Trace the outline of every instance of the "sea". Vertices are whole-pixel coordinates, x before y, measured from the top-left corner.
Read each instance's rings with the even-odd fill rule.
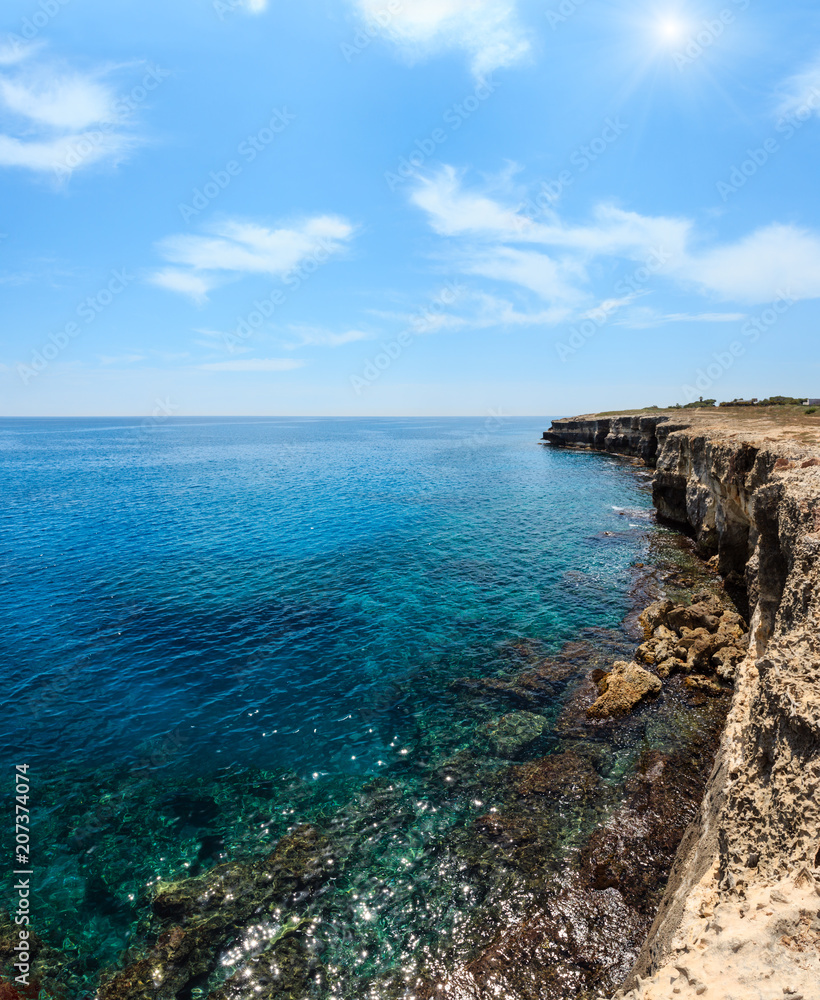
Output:
[[[511,706],[466,694],[460,677],[507,677],[516,655],[549,657],[591,629],[622,631],[637,567],[646,562],[657,532],[645,474],[615,457],[550,449],[540,442],[550,418],[290,418],[0,419],[0,675],[5,696],[0,803],[12,815],[14,768],[28,764],[31,815],[32,925],[53,956],[65,996],[93,997],[101,973],[122,967],[142,946],[156,885],[207,873],[226,861],[259,858],[302,823],[333,837],[340,871],[306,907],[321,942],[325,997],[361,997],[375,983],[461,962],[521,906],[512,872],[504,883],[453,863],[447,846],[495,805],[488,799],[442,785],[448,762],[469,759],[508,768],[487,742],[487,726]],[[558,701],[540,707],[547,728],[516,759],[543,757],[557,746]],[[627,771],[635,746],[615,746],[602,776],[613,783]],[[237,965],[227,955],[188,995],[207,996]],[[483,899],[505,891],[508,905],[486,909],[484,929],[475,929]],[[9,823],[4,822],[7,859],[13,851]],[[567,850],[569,834],[549,849]],[[11,881],[2,907],[11,910]]]

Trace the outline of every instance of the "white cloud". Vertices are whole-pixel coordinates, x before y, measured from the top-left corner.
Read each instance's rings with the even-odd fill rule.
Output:
[[[197,367],[201,370],[233,372],[276,372],[292,370],[302,367],[306,363],[302,360],[282,358],[271,358],[269,359],[250,359],[218,362],[202,364]]]
[[[244,5],[248,11],[255,14],[262,13],[267,10],[268,4],[268,0],[245,0]]]
[[[411,199],[426,212],[432,230],[451,239],[451,256],[461,272],[515,285],[533,292],[555,309],[577,309],[588,303],[601,273],[613,274],[612,261],[631,262],[627,276],[643,275],[637,280],[643,292],[656,274],[709,297],[744,304],[762,304],[784,295],[793,299],[820,298],[820,235],[792,225],[772,224],[731,243],[709,245],[690,219],[640,215],[609,204],[598,205],[587,224],[568,224],[554,212],[545,213],[545,221],[536,221],[483,192],[464,190],[463,179],[449,166],[432,177],[419,178]],[[699,314],[702,321],[725,321],[714,312]],[[618,277],[613,276],[612,287],[618,288]]]
[[[741,322],[746,318],[746,314],[734,312],[720,313],[711,312],[699,313],[664,313],[660,310],[649,307],[638,307],[630,310],[624,318],[617,321],[617,325],[633,329],[649,329],[672,323],[690,323],[694,322],[713,323],[734,323]]]
[[[463,179],[451,166],[445,165],[435,176],[417,178],[417,186],[411,197],[413,202],[427,212],[433,229],[443,235],[469,235],[512,242],[550,245],[581,253],[604,254],[613,252],[637,258],[644,256],[650,246],[663,244],[674,255],[680,254],[689,239],[692,225],[688,220],[665,217],[646,217],[606,204],[599,205],[594,211],[593,224],[585,226],[569,226],[561,222],[555,211],[547,214],[548,222],[536,222],[511,206],[505,206],[483,194],[463,190]]]
[[[100,363],[106,366],[116,364],[133,364],[145,360],[145,355],[137,354],[127,354],[129,355],[111,356],[99,356]]]
[[[15,286],[30,283],[35,277],[34,272],[8,272],[0,275],[0,285],[8,285]]]
[[[67,130],[86,128],[96,123],[110,119],[113,115],[114,93],[97,80],[76,74],[52,75],[41,71],[28,81],[0,78],[0,98],[8,110],[42,124]]]
[[[785,80],[779,89],[779,99],[777,107],[778,114],[782,117],[797,115],[804,117],[809,117],[811,113],[820,114],[820,54],[813,62],[798,73]]]
[[[87,167],[102,160],[113,160],[118,162],[126,152],[132,148],[133,143],[125,137],[113,135],[103,136],[99,133],[72,135],[46,141],[26,141],[0,134],[0,167],[20,167],[43,173],[53,172],[57,177],[64,177],[80,167]]]
[[[102,74],[84,74],[56,68],[51,64],[33,58],[38,49],[35,45],[0,48],[0,66],[15,68],[0,73],[0,108],[6,123],[4,132],[0,134],[0,166],[23,168],[39,173],[54,173],[64,179],[76,170],[103,161],[118,163],[137,143],[136,135],[126,130],[122,117],[116,113],[117,101],[114,89],[102,79]]]
[[[160,287],[186,295],[201,304],[207,299],[207,293],[213,285],[207,278],[193,273],[168,268],[151,275],[149,280]]]
[[[0,43],[0,66],[7,66],[14,65],[23,61],[35,52],[40,46],[32,43],[28,44],[24,44],[16,40],[12,40],[6,42]]]
[[[286,227],[271,229],[249,222],[229,220],[213,225],[207,235],[180,234],[167,237],[158,244],[159,253],[173,266],[157,272],[150,279],[153,283],[189,296],[200,302],[206,298],[208,291],[229,274],[262,274],[283,277],[311,261],[313,271],[332,255],[341,252],[354,234],[354,227],[345,220],[334,216],[317,216]]]
[[[473,304],[473,308],[470,312],[449,318],[455,321],[452,325],[461,325],[478,329],[496,327],[552,325],[569,318],[572,312],[569,308],[563,306],[534,310],[522,310],[507,299],[481,292],[463,294],[461,300],[467,305]]]
[[[209,350],[213,350],[217,343],[222,348],[228,348],[232,354],[247,354],[252,352],[254,348],[236,343],[237,339],[235,333],[209,329],[205,328],[195,328],[195,332],[201,335],[205,339],[193,341],[198,346],[203,347]]]
[[[584,292],[578,287],[580,274],[574,262],[557,260],[535,250],[523,250],[508,246],[500,245],[487,250],[477,250],[463,265],[464,272],[518,285],[536,293],[540,298],[556,305],[578,305],[584,300]]]
[[[333,347],[342,346],[346,344],[371,339],[373,335],[363,331],[354,329],[341,332],[335,332],[321,328],[292,325],[288,329],[298,338],[298,342],[286,346],[289,350],[304,346],[328,346]]]
[[[515,63],[529,51],[529,44],[518,21],[515,0],[402,0],[393,11],[386,0],[353,0],[354,5],[367,25],[376,25],[412,59],[419,59],[436,52],[449,49],[464,49],[470,57],[472,72],[480,79],[495,70]]]
[[[527,223],[513,210],[500,205],[485,195],[462,190],[462,177],[452,166],[446,165],[433,177],[418,176],[416,189],[412,195],[412,201],[429,214],[431,227],[440,235],[453,235],[465,233],[502,234],[520,234]]]
[[[411,328],[419,335],[435,334],[445,330],[478,329],[548,325],[559,323],[572,315],[572,310],[562,306],[531,309],[523,308],[508,299],[482,291],[470,290],[461,286],[457,292],[446,304],[448,310],[434,313],[426,309],[412,313],[373,311],[374,315]]]
[[[792,225],[774,224],[757,230],[734,243],[716,247],[693,256],[680,267],[681,274],[724,299],[751,304],[771,301],[784,293],[795,300],[820,297],[820,236]]]

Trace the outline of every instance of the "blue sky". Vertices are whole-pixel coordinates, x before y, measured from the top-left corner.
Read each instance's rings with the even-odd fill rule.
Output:
[[[820,322],[820,11],[815,2],[627,0],[172,0],[5,0],[0,25],[0,330],[0,415],[389,414],[553,414],[774,393],[820,395],[817,332]]]

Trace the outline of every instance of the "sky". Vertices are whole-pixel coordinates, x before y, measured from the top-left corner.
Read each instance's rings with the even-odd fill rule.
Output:
[[[4,0],[0,19],[0,416],[386,415],[550,415],[776,394],[820,397],[820,198],[820,7],[812,0],[176,0]]]

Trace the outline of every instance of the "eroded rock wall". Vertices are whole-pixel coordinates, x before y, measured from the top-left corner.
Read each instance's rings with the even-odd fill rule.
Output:
[[[629,1000],[658,1000],[704,996],[727,998],[820,997],[820,742],[820,459],[816,445],[733,432],[724,421],[711,428],[702,417],[689,426],[656,417],[633,416],[556,421],[545,439],[558,446],[594,448],[641,458],[655,467],[654,500],[660,517],[692,533],[703,556],[716,558],[726,583],[747,599],[751,624],[749,654],[739,669],[733,706],[700,814],[684,839],[665,897],[639,961],[626,984]]]

